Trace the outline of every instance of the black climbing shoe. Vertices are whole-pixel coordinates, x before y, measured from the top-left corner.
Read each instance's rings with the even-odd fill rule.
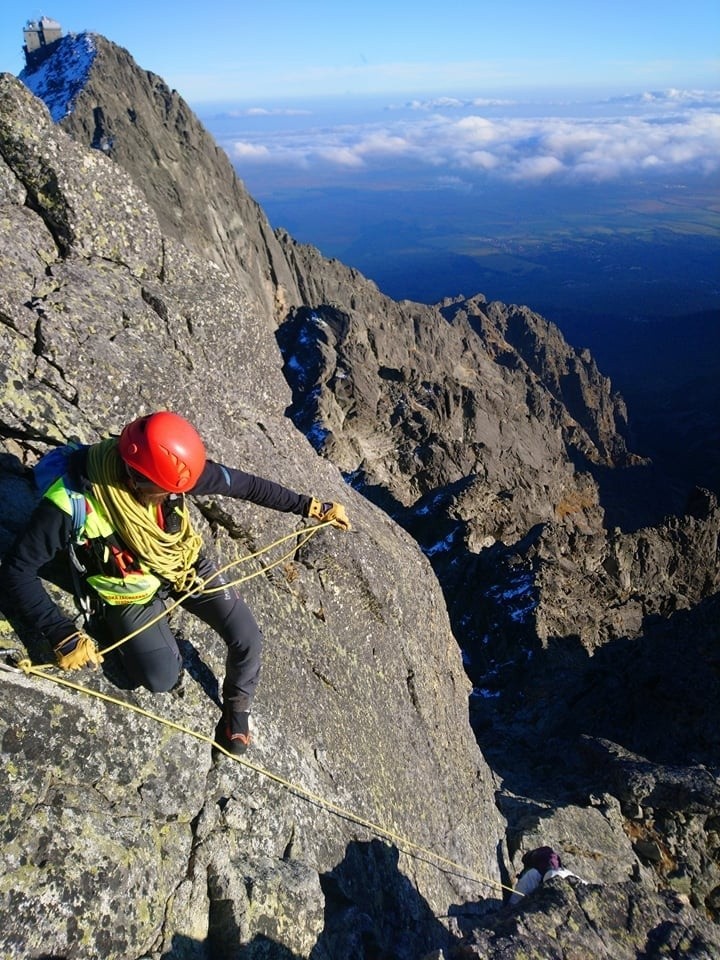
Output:
[[[234,711],[229,707],[223,708],[223,714],[216,727],[214,739],[216,743],[234,756],[240,756],[245,753],[252,739],[249,726],[249,711]],[[213,754],[220,754],[215,749]]]

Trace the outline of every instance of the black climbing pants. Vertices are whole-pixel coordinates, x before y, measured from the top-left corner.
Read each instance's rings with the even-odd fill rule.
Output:
[[[262,635],[252,613],[235,588],[221,574],[210,579],[207,591],[184,600],[181,606],[207,624],[221,636],[227,645],[226,673],[223,685],[223,700],[237,710],[249,709],[259,679],[261,663]],[[175,638],[164,616],[118,647],[126,671],[133,682],[155,692],[170,690],[178,682],[182,669],[182,658]],[[159,597],[146,604],[103,605],[102,617],[115,642],[148,623],[164,611],[165,605]],[[217,567],[202,556],[197,563],[198,574],[204,581],[212,576]],[[171,594],[171,600],[179,596]]]

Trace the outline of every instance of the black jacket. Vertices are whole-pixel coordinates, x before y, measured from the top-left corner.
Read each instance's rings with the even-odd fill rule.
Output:
[[[4,559],[0,573],[8,609],[20,614],[26,625],[39,629],[53,646],[75,631],[75,626],[50,598],[42,583],[39,572],[47,563],[65,555],[68,564],[67,548],[72,536],[72,518],[47,498],[43,498],[33,513],[26,529],[17,539]],[[251,502],[272,509],[306,516],[312,497],[294,492],[272,481],[208,460],[201,476],[190,492],[191,496],[222,495]],[[71,458],[70,471],[73,489],[82,490],[88,486],[85,470],[88,448],[82,448]]]

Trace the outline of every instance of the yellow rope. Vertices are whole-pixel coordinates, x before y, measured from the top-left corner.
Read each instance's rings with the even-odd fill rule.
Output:
[[[459,878],[511,892],[515,891],[496,880],[473,873],[461,864],[343,807],[314,792],[244,758],[233,755],[211,737],[168,719],[152,713],[138,706],[73,682],[64,678],[46,674],[42,668],[32,665],[29,660],[21,660],[17,667],[26,674],[39,677],[131,711],[210,745],[233,761],[274,782],[303,799],[313,803],[342,818],[358,824],[376,835],[393,841],[405,855],[421,859],[420,854],[431,859],[431,864],[446,872],[450,872],[449,867]]]
[[[54,664],[34,665],[29,659],[22,659],[16,666],[26,674],[39,677],[134,712],[168,727],[207,743],[229,758],[260,775],[277,783],[301,798],[313,803],[340,817],[358,824],[376,835],[393,841],[405,855],[421,859],[420,855],[430,858],[438,868],[452,868],[460,878],[510,892],[515,891],[496,880],[472,873],[461,864],[353,812],[313,792],[243,758],[235,756],[209,736],[145,710],[130,703],[46,672]],[[167,615],[187,598],[199,592],[221,591],[229,585],[236,586],[272,569],[293,555],[321,529],[330,523],[324,521],[306,529],[300,534],[293,532],[249,555],[230,562],[217,570],[206,580],[194,586],[151,621],[101,651],[104,656]],[[281,543],[300,538],[300,542],[277,560],[227,584],[222,584],[214,588],[208,588],[207,583],[229,569],[262,555]]]
[[[171,583],[176,590],[185,590],[192,586],[195,574],[194,567],[202,545],[201,536],[193,530],[184,500],[180,509],[181,525],[177,533],[168,533],[157,524],[157,505],[143,506],[127,488],[123,464],[118,452],[116,437],[90,446],[88,454],[88,472],[93,494],[121,539],[150,570]]]
[[[237,586],[267,572],[290,558],[322,529],[330,525],[330,521],[316,523],[300,532],[295,531],[280,538],[253,553],[229,562],[216,570],[205,580],[198,578],[194,586],[161,610],[159,614],[122,638],[99,651],[103,655],[115,650],[134,637],[166,617],[186,600],[195,594],[221,592],[229,586]],[[262,566],[251,573],[215,587],[208,587],[207,584],[229,569],[261,556],[288,540],[297,540],[292,549],[271,563]],[[38,669],[54,668],[56,664],[49,663],[36,665]]]
[[[265,573],[289,559],[300,549],[322,528],[328,526],[328,521],[306,529],[300,534],[294,532],[281,538],[253,553],[228,563],[214,571],[211,576],[203,580],[198,579],[193,587],[166,607],[155,617],[109,646],[99,652],[104,655],[116,649],[168,615],[190,597],[200,593],[207,594],[221,592],[231,586],[237,586]],[[263,566],[247,575],[214,587],[207,587],[208,583],[230,569],[257,557],[290,539],[299,540],[292,549],[271,563]]]

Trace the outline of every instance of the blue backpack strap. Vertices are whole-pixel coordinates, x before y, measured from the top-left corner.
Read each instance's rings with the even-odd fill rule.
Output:
[[[92,611],[91,597],[83,577],[87,570],[77,553],[76,547],[79,541],[79,536],[83,528],[87,513],[86,500],[84,494],[71,490],[68,486],[67,476],[63,476],[63,481],[71,504],[72,533],[68,548],[71,572],[75,595],[86,625],[90,622]]]
[[[85,495],[71,489],[67,477],[64,475],[63,480],[70,502],[72,513],[72,518],[73,540],[77,541],[79,535],[84,525],[87,514],[87,509]]]

